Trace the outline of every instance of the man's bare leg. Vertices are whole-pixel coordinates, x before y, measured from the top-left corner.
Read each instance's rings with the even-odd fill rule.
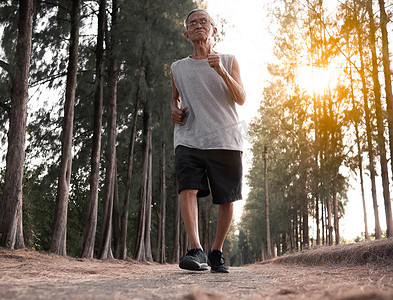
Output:
[[[226,236],[232,221],[233,213],[233,203],[228,203],[226,204],[220,204],[218,209],[217,226],[215,238],[214,242],[211,248],[212,252],[214,250],[218,250],[222,252],[222,249],[224,242]]]
[[[198,190],[183,190],[180,194],[180,206],[182,217],[186,230],[189,240],[191,249],[187,253],[179,262],[179,267],[183,269],[191,270],[200,271],[208,270],[207,256],[203,251],[200,242],[199,238],[198,225],[198,215],[197,194]]]
[[[202,249],[199,238],[198,221],[198,213],[197,194],[198,190],[187,189],[180,192],[180,204],[181,214],[189,240],[191,249],[198,248]]]

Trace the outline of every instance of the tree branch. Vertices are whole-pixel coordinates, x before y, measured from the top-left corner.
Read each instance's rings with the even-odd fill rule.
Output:
[[[60,3],[55,3],[50,1],[40,0],[36,0],[37,3],[41,3],[49,5],[55,7],[57,7],[64,10],[68,12],[70,11],[70,8],[67,7],[59,4]]]
[[[2,60],[0,60],[0,67],[2,68],[9,73],[10,73],[10,68],[8,63]]]
[[[43,79],[44,80],[41,80],[34,82],[29,86],[31,87],[35,87],[35,86],[43,84],[49,82],[58,78],[60,78],[67,75],[67,73],[65,72],[51,76],[48,77]]]

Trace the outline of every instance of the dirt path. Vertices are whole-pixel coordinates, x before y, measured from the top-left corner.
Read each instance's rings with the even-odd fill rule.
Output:
[[[113,260],[104,261],[96,260],[85,260],[38,253],[33,251],[22,250],[12,251],[0,247],[0,299],[155,299],[348,299],[393,299],[393,266],[377,266],[373,265],[355,266],[331,266],[325,265],[309,267],[290,264],[258,264],[241,267],[232,267],[229,274],[213,274],[209,272],[189,272],[179,269],[177,265],[145,264]]]

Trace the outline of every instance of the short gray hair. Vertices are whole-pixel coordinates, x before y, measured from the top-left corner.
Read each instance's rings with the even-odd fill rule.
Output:
[[[191,15],[196,12],[202,12],[206,13],[209,17],[210,24],[211,23],[214,27],[214,21],[210,15],[207,11],[203,9],[197,8],[198,9],[194,9],[190,11],[184,21],[184,25],[187,29],[187,26],[188,20]]]

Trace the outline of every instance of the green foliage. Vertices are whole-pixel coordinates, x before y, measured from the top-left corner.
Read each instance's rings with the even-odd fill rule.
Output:
[[[120,207],[124,200],[128,153],[132,126],[135,115],[134,110],[137,88],[141,90],[142,108],[147,107],[152,113],[153,143],[153,187],[152,248],[156,248],[157,217],[154,212],[160,205],[160,172],[161,146],[164,141],[166,145],[167,179],[167,251],[168,261],[172,258],[174,200],[176,195],[174,173],[173,126],[171,122],[169,101],[171,96],[170,63],[189,54],[190,47],[183,36],[183,17],[196,6],[192,0],[175,1],[171,0],[157,1],[136,0],[132,1],[121,1],[115,39],[119,42],[115,50],[119,60],[118,83],[117,155],[119,199]],[[61,132],[63,109],[65,77],[68,64],[68,55],[71,1],[57,1],[35,1],[33,40],[30,75],[31,99],[29,103],[29,115],[26,157],[26,165],[23,194],[24,204],[24,232],[27,246],[48,251],[50,244],[56,195],[61,143]],[[67,230],[67,254],[78,257],[81,250],[88,203],[91,146],[93,119],[93,102],[96,85],[95,80],[96,15],[98,7],[97,1],[83,0],[82,5],[82,14],[80,25],[79,63],[75,107],[72,171]],[[0,5],[0,24],[4,29],[1,47],[4,54],[0,59],[11,65],[16,42],[17,30],[18,1],[3,1]],[[131,257],[134,248],[139,200],[142,140],[141,135],[142,119],[139,114],[137,126],[138,130],[135,148],[132,196],[130,206],[129,236],[127,248]],[[105,174],[107,113],[108,86],[105,82],[101,167],[100,176],[100,198],[96,242],[100,237],[102,194]],[[6,112],[9,104],[7,72],[1,69],[0,74],[0,137],[5,147],[7,118]],[[105,78],[107,78],[109,43],[111,28],[111,16],[107,14],[105,58]],[[111,11],[111,1],[107,2],[107,11]]]

